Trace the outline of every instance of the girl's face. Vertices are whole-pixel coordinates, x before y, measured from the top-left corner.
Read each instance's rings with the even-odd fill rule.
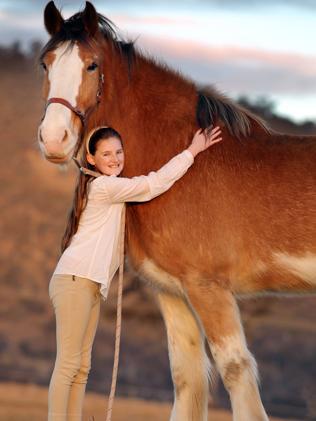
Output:
[[[98,141],[96,150],[95,155],[87,154],[87,159],[89,163],[95,166],[97,170],[103,174],[108,176],[113,175],[117,176],[122,172],[124,165],[124,153],[121,142],[117,137],[112,137],[107,139],[102,139]]]

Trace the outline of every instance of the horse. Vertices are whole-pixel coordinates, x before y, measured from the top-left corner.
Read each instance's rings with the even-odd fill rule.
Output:
[[[210,86],[200,86],[177,71],[138,50],[134,43],[119,35],[113,23],[98,12],[90,2],[86,2],[84,10],[65,20],[51,0],[44,10],[44,23],[51,40],[42,49],[40,62],[44,70],[43,94],[47,102],[44,115],[38,130],[39,144],[45,159],[57,164],[69,162],[75,150],[79,150],[84,134],[96,126],[112,126],[121,133],[124,143],[126,162],[123,175],[129,177],[144,174],[159,168],[173,156],[186,148],[195,131],[217,124],[221,126],[224,140],[217,146],[199,155],[190,169],[169,191],[149,202],[140,204],[132,203],[127,206],[127,251],[129,262],[139,275],[152,286],[166,326],[169,356],[174,387],[174,401],[170,420],[175,421],[207,421],[208,391],[213,360],[230,397],[234,421],[264,421],[269,420],[259,394],[257,364],[247,346],[237,303],[239,297],[261,294],[299,294],[316,293],[316,211],[315,194],[316,172],[316,137],[292,136],[278,133],[270,129],[264,121]]]

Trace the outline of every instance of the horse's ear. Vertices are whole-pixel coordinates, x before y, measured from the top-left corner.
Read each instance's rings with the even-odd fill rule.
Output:
[[[61,14],[54,4],[54,1],[50,1],[46,6],[44,12],[44,21],[45,27],[48,33],[52,36],[56,34],[60,30],[62,25],[64,22],[64,20]]]
[[[86,1],[85,9],[84,9],[82,13],[82,17],[84,24],[86,30],[92,38],[95,35],[98,30],[98,15],[96,10],[92,4],[88,1]]]

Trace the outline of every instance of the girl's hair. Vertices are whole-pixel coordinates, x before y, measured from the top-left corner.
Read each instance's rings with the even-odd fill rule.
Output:
[[[80,170],[76,185],[72,207],[69,213],[66,227],[61,244],[61,252],[63,252],[69,245],[74,234],[77,232],[81,215],[87,204],[88,194],[88,186],[94,178],[93,176],[83,174]],[[87,150],[94,156],[97,149],[97,145],[99,141],[114,137],[119,139],[122,144],[121,136],[117,131],[110,127],[102,127],[95,130],[87,139]],[[85,148],[84,147],[81,158],[81,166],[93,170],[96,168],[87,161]]]

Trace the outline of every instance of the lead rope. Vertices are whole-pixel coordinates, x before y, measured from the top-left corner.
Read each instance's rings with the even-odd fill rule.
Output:
[[[120,235],[120,255],[119,278],[118,285],[117,308],[116,335],[115,340],[115,350],[113,367],[111,388],[109,397],[106,417],[106,421],[111,421],[113,404],[116,388],[118,368],[119,358],[120,345],[121,327],[122,303],[123,280],[124,268],[124,248],[125,226],[125,221],[126,207],[124,203],[122,210],[121,218]]]
[[[111,386],[110,393],[108,401],[106,417],[106,421],[111,421],[112,417],[112,412],[116,388],[119,359],[120,345],[121,329],[122,307],[123,280],[124,270],[124,251],[125,229],[125,223],[126,207],[124,203],[122,210],[121,217],[120,231],[119,246],[119,253],[120,257],[119,264],[119,277],[118,284],[117,307],[117,318],[116,322],[115,343],[115,347]],[[98,172],[82,167],[75,157],[73,159],[76,164],[81,172],[98,178],[101,174]]]

